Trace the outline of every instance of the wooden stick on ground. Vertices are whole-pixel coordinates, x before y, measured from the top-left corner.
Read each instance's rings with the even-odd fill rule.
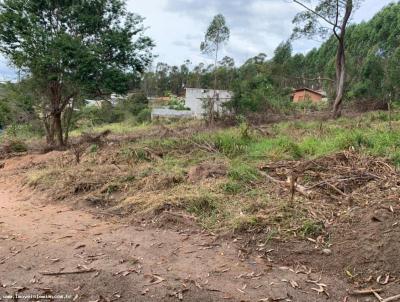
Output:
[[[362,295],[373,294],[374,292],[378,293],[382,292],[382,289],[363,289],[361,290],[355,290],[352,292],[350,293],[353,295]]]
[[[380,302],[389,302],[396,301],[400,300],[400,294],[398,295],[393,296],[391,297],[385,298],[385,299],[380,296],[376,291],[374,291],[372,292],[379,301]]]
[[[85,270],[70,271],[60,272],[39,272],[41,275],[50,276],[66,275],[77,274],[81,274],[94,272],[97,270],[93,269],[89,269]]]
[[[260,172],[261,174],[269,180],[282,186],[289,189],[290,187],[290,183],[285,181],[283,181],[276,179],[264,172]],[[314,192],[309,190],[303,186],[296,184],[295,186],[295,190],[301,194],[309,198],[313,196],[314,194]]]
[[[390,297],[387,298],[382,300],[382,302],[387,302],[396,301],[400,300],[400,294],[398,295],[397,295]]]

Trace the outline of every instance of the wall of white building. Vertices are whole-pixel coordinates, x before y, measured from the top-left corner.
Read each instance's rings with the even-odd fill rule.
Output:
[[[214,98],[214,92],[217,96],[214,106],[215,105],[214,110],[219,113],[223,113],[224,109],[223,104],[231,100],[233,96],[233,93],[229,91],[223,90],[204,89],[194,88],[186,88],[185,103],[186,107],[190,108],[196,118],[201,118],[205,115],[204,102],[209,98]]]
[[[214,104],[214,110],[220,114],[223,114],[226,110],[223,105],[225,103],[231,100],[233,96],[232,92],[224,90],[218,90],[214,91],[213,89],[186,88],[185,103],[185,107],[190,108],[190,111],[182,111],[169,109],[168,106],[154,107],[152,110],[152,119],[167,118],[193,118],[200,119],[204,117],[205,113],[204,103],[210,98],[214,98],[214,92],[218,96]]]

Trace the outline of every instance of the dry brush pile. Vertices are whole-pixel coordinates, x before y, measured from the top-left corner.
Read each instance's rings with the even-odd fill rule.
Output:
[[[312,160],[300,161],[281,161],[261,166],[261,169],[267,172],[269,176],[278,181],[290,183],[290,178],[295,178],[294,188],[298,193],[308,195],[310,198],[329,201],[333,200],[340,201],[344,199],[348,201],[357,200],[361,201],[372,194],[379,199],[383,201],[385,197],[392,198],[399,189],[400,183],[400,173],[391,165],[383,159],[365,155],[359,153],[354,151],[344,151]]]

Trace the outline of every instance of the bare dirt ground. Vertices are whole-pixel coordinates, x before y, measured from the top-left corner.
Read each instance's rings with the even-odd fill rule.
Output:
[[[53,203],[50,198],[22,186],[23,173],[29,168],[54,155],[31,155],[6,161],[4,169],[0,170],[0,300],[57,301],[57,295],[63,296],[65,301],[273,301],[375,301],[373,296],[353,296],[349,293],[353,287],[344,278],[325,270],[314,269],[306,250],[297,258],[288,250],[276,253],[271,246],[271,256],[264,252],[262,257],[256,253],[244,256],[240,243],[248,238],[223,238],[203,232],[194,226],[186,229],[156,228],[150,224],[133,225],[122,219],[110,216],[105,217],[98,214],[95,209],[77,209],[66,203]],[[36,295],[50,295],[53,299],[37,299]],[[300,246],[287,245],[290,250]],[[325,256],[327,262],[333,262],[329,256]],[[19,299],[9,297],[19,295]]]

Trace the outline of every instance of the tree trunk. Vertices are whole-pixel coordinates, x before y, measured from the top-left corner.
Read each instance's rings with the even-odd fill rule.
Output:
[[[210,125],[212,126],[214,125],[215,117],[215,103],[217,95],[217,91],[216,93],[217,87],[217,80],[218,62],[218,56],[219,46],[217,42],[216,49],[215,57],[214,76],[214,91],[212,100],[210,106],[211,106],[210,111]]]
[[[69,109],[67,109],[66,113],[63,115],[66,115],[64,125],[65,123],[64,138],[64,144],[67,145],[68,145],[69,135],[72,119],[74,113],[75,103],[75,96],[72,100],[71,108]]]
[[[350,19],[353,9],[353,0],[346,0],[346,8],[344,17],[341,26],[340,34],[339,35],[334,27],[334,33],[338,40],[338,47],[336,61],[336,97],[333,108],[333,118],[339,118],[341,115],[342,104],[344,95],[344,90],[346,78],[346,54],[345,43],[346,31],[347,25]],[[336,2],[339,3],[339,1]]]
[[[344,94],[345,78],[346,72],[345,59],[345,49],[344,40],[340,41],[339,42],[336,61],[336,98],[333,107],[333,118],[339,118],[341,115],[342,103]]]
[[[389,129],[391,133],[393,131],[392,122],[392,95],[390,92],[388,102],[389,119]]]
[[[49,122],[49,118],[44,117],[43,120],[43,122],[46,134],[46,143],[50,146],[54,145],[54,133],[53,128],[51,122],[50,120]]]
[[[61,113],[58,112],[52,115],[53,119],[54,131],[56,138],[58,148],[59,147],[63,147],[64,145],[63,133],[62,126]]]

